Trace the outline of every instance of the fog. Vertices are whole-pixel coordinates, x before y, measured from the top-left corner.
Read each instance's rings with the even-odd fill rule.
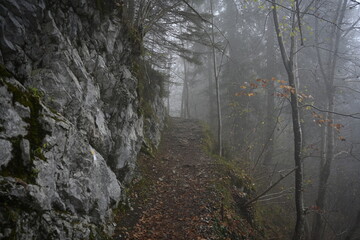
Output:
[[[303,228],[307,239],[359,239],[360,198],[360,70],[359,66],[360,48],[360,8],[358,2],[344,0],[308,1],[279,1],[273,5],[268,1],[213,0],[188,2],[191,8],[184,8],[194,19],[173,26],[173,32],[188,36],[172,41],[182,46],[184,51],[173,52],[169,72],[169,111],[172,116],[202,120],[208,124],[218,142],[217,153],[239,162],[251,176],[260,192],[268,187],[284,174],[292,170],[297,171],[301,166],[301,188],[296,196],[296,183],[294,173],[285,179],[265,197],[257,203],[278,214],[279,219],[269,219],[276,225],[283,227],[290,222],[295,224],[296,208],[293,198],[302,197],[305,220]],[[300,165],[294,164],[294,148],[297,142],[294,127],[294,108],[299,112],[298,120],[301,134]],[[274,22],[273,9],[276,10],[278,23]]]

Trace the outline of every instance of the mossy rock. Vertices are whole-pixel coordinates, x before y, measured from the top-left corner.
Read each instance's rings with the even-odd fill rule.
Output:
[[[0,78],[8,78],[12,77],[12,74],[8,71],[4,65],[0,64]]]
[[[155,158],[155,149],[156,149],[151,142],[150,139],[148,139],[145,137],[140,151],[146,155],[151,157],[154,158]]]
[[[22,119],[28,124],[27,130],[28,134],[24,138],[30,142],[30,153],[31,163],[25,166],[24,165],[21,154],[21,149],[20,145],[22,138],[20,137],[11,139],[13,150],[12,152],[13,158],[5,168],[1,169],[1,175],[6,176],[16,177],[28,183],[34,183],[37,176],[37,172],[33,165],[33,161],[36,159],[41,160],[46,160],[43,151],[44,145],[43,140],[49,132],[44,130],[39,120],[43,108],[41,104],[41,92],[33,88],[30,90],[22,89],[22,87],[7,81],[4,78],[0,77],[0,85],[6,86],[7,90],[12,93],[12,99],[14,106],[16,102],[30,109],[30,117]]]

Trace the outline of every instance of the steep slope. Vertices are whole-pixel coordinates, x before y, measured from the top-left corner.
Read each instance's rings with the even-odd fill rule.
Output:
[[[143,155],[138,163],[141,167],[143,178],[130,187],[130,209],[120,214],[117,221],[118,225],[114,235],[114,239],[134,239],[138,240],[145,239],[181,240],[204,239],[266,239],[255,225],[251,209],[242,207],[243,203],[248,200],[249,196],[252,192],[250,181],[238,168],[232,166],[230,162],[213,158],[206,152],[205,147],[209,142],[209,137],[205,133],[203,128],[198,121],[178,118],[171,118],[158,152],[155,157]]]
[[[139,92],[139,80],[133,76],[132,59],[137,57],[138,51],[132,37],[137,30],[126,27],[121,16],[122,10],[113,1],[21,0],[4,0],[0,4],[0,239],[100,239],[102,234],[112,230],[112,207],[116,206],[123,196],[122,185],[132,178],[136,159],[145,138],[147,143],[156,145],[159,140],[164,114],[159,88],[155,87],[152,100],[148,105],[153,114],[144,117],[141,108]]]

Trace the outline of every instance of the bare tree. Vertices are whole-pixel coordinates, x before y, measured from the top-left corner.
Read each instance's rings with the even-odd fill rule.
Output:
[[[275,102],[275,90],[274,81],[269,81],[267,92],[267,103],[266,118],[266,122],[267,126],[265,136],[265,145],[266,149],[264,157],[264,165],[268,165],[272,162],[274,147],[274,133],[273,129],[275,124],[274,114]],[[275,35],[273,23],[273,20],[270,18],[267,23],[267,27],[266,58],[266,73],[269,79],[275,77],[275,72],[274,72],[276,64],[275,43]]]
[[[213,68],[213,72],[215,81],[216,89],[217,115],[218,119],[217,124],[217,130],[219,154],[219,156],[222,156],[222,147],[223,149],[222,142],[222,121],[221,108],[219,84],[219,74],[217,68],[216,53],[215,42],[214,19],[213,4],[213,0],[211,0],[210,3],[210,12],[212,16],[211,19],[211,40],[212,44],[211,48],[212,52]]]
[[[189,118],[192,116],[190,116],[189,97],[189,81],[188,72],[188,68],[187,64],[186,59],[183,59],[183,67],[184,73],[183,84],[182,103],[181,112],[181,116],[185,118]]]
[[[290,89],[290,101],[292,112],[292,119],[294,139],[294,151],[295,169],[295,194],[296,216],[296,224],[293,239],[295,240],[299,240],[303,239],[304,235],[305,218],[303,190],[303,177],[302,154],[302,131],[300,121],[300,114],[298,100],[298,89],[295,82],[296,77],[295,75],[297,71],[295,67],[296,42],[295,30],[297,23],[301,19],[297,19],[296,11],[293,11],[291,15],[291,24],[290,45],[289,52],[286,51],[285,46],[279,24],[276,0],[272,0],[273,15],[275,28],[283,62],[285,68],[287,73]]]
[[[319,182],[318,195],[316,200],[316,204],[319,209],[323,210],[325,206],[326,193],[328,180],[330,175],[331,165],[334,158],[334,129],[331,125],[334,120],[334,113],[335,89],[334,85],[335,75],[335,71],[337,67],[338,55],[342,32],[339,27],[342,25],[344,19],[347,3],[348,5],[348,0],[338,1],[337,8],[333,20],[333,24],[331,26],[329,49],[327,53],[327,59],[325,60],[326,64],[324,64],[324,61],[320,53],[320,48],[316,47],[318,62],[322,78],[324,82],[327,102],[327,113],[326,119],[331,124],[327,124],[322,132],[323,136],[320,138],[323,139],[319,178]],[[322,232],[324,223],[320,212],[319,210],[315,217],[312,232],[312,239],[314,240],[323,239]],[[318,22],[319,22],[317,17],[315,20],[315,36],[316,46],[320,46]]]

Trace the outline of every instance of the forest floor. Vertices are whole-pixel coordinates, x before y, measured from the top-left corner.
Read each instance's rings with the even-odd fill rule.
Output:
[[[138,162],[141,178],[137,179],[128,190],[129,203],[126,209],[120,209],[117,215],[117,225],[113,239],[154,240],[173,240],[250,239],[263,239],[262,235],[255,229],[250,209],[242,209],[241,205],[247,200],[247,195],[244,191],[245,178],[242,173],[238,174],[225,163],[220,163],[220,160],[212,157],[206,151],[206,143],[208,139],[201,124],[197,121],[178,118],[171,118],[164,132],[161,145],[153,158],[147,154],[142,154]]]

